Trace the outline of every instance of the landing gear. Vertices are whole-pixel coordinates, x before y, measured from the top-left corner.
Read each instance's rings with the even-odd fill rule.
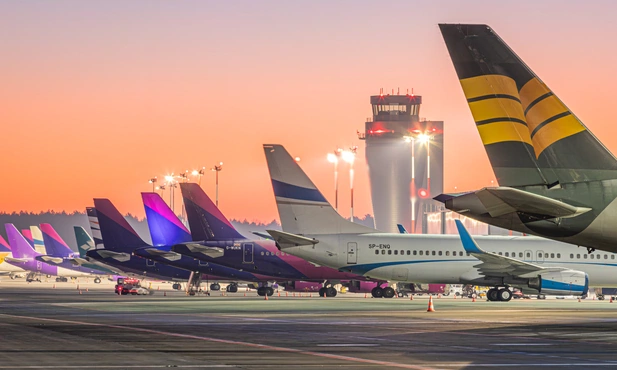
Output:
[[[337,291],[334,287],[323,287],[319,289],[319,293],[318,293],[320,297],[324,297],[324,295],[327,297],[336,297],[338,292]]]
[[[218,283],[214,283],[210,285],[210,290],[215,291],[219,291],[221,287],[220,286]]]
[[[383,288],[379,287],[376,287],[372,289],[371,294],[373,298],[382,298],[384,295]]]
[[[56,277],[56,282],[68,282],[68,279],[65,277]]]
[[[257,290],[257,292],[259,296],[263,296],[268,295],[266,296],[271,296],[274,294],[274,290],[272,287],[268,287],[264,286],[265,287],[259,287]]]
[[[181,290],[182,288],[180,283],[175,283],[172,285],[172,289],[177,290]]]
[[[231,283],[226,287],[226,291],[230,293],[236,293],[238,291],[238,287],[236,283]]]
[[[394,289],[390,287],[385,287],[387,288],[383,288],[383,298],[393,298],[395,294],[395,293]]]
[[[511,300],[513,295],[511,290],[507,287],[503,288],[499,288],[495,287],[496,288],[491,288],[487,293],[487,299],[490,301],[498,301],[507,302]]]
[[[95,285],[96,284],[100,284],[101,283],[101,279],[98,277],[97,276],[94,280]]]

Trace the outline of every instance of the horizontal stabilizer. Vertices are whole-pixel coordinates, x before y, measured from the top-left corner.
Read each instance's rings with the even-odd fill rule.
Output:
[[[64,261],[64,259],[60,257],[56,257],[48,255],[44,255],[40,256],[36,256],[35,259],[39,261],[51,264],[56,265],[62,264]]]
[[[131,259],[131,255],[127,253],[115,252],[108,250],[103,249],[101,250],[97,250],[96,253],[97,253],[103,258],[111,258],[116,260],[120,262],[126,262],[130,260]]]
[[[318,243],[318,240],[294,234],[281,231],[273,230],[266,230],[272,237],[281,248],[287,248],[300,246],[305,245],[314,245]]]
[[[156,248],[152,248],[148,247],[150,248],[148,248],[139,249],[145,251],[149,254],[153,256],[156,256],[164,258],[170,261],[175,261],[181,259],[182,256],[178,253],[177,253]]]
[[[573,206],[563,202],[540,195],[525,191],[509,187],[498,187],[494,188],[486,188],[479,191],[476,194],[491,216],[496,217],[509,213],[518,212],[533,215],[544,216],[548,218],[556,218],[560,217],[565,218],[577,216],[591,210],[591,208]]]
[[[223,257],[224,253],[224,249],[219,247],[203,246],[205,245],[194,243],[184,243],[180,244],[183,245],[193,253],[200,253],[204,255],[213,258]]]
[[[258,231],[254,231],[253,234],[260,237],[264,239],[273,240],[272,236],[267,233],[262,232]]]
[[[29,259],[27,258],[20,258],[8,257],[4,257],[5,261],[15,263],[25,263],[29,261]]]
[[[66,260],[70,262],[70,263],[76,266],[81,266],[85,264],[92,264],[92,262],[88,261],[88,260],[81,257],[73,257],[75,258],[70,258]]]

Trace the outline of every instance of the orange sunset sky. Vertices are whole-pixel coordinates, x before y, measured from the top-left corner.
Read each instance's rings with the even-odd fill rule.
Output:
[[[333,172],[325,154],[339,146],[360,145],[356,167],[356,215],[372,214],[363,143],[355,137],[370,114],[369,96],[384,90],[413,88],[423,99],[420,117],[445,121],[445,191],[470,190],[488,185],[494,178],[437,25],[441,23],[489,23],[611,151],[617,150],[617,130],[614,116],[617,57],[616,2],[609,1],[396,1],[384,3],[369,1],[7,1],[0,2],[1,142],[0,211],[83,210],[96,197],[109,197],[121,211],[144,216],[139,192],[152,190],[148,178],[225,162],[220,179],[220,205],[227,217],[268,222],[278,218],[261,144],[280,143],[301,159],[301,164],[328,198],[333,200]],[[340,213],[349,216],[348,179],[345,166],[341,166]],[[214,172],[207,172],[202,181],[205,191],[214,196]]]

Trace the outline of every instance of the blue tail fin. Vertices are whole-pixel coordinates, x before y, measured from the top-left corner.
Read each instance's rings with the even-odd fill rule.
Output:
[[[198,184],[190,183],[181,183],[180,186],[188,219],[192,237],[194,241],[209,240],[224,240],[245,239],[245,237],[239,233],[221,212]]]
[[[142,193],[142,198],[153,245],[158,246],[169,246],[180,243],[192,241],[191,234],[185,226],[173,212],[160,196],[158,193]]]
[[[93,240],[83,227],[79,226],[74,226],[74,231],[77,244],[79,252],[81,258],[86,258],[86,252],[92,249],[95,249],[95,245]]]
[[[148,246],[139,236],[113,204],[107,199],[94,199],[95,208],[105,249],[125,252],[132,251],[137,248]]]
[[[25,237],[21,234],[13,224],[5,224],[5,228],[7,235],[8,241],[11,247],[11,250],[14,258],[33,258],[39,255],[28,242]]]
[[[64,241],[50,224],[41,224],[40,227],[43,237],[44,243],[46,250],[46,254],[56,257],[71,257],[75,255],[74,251],[70,249]]]

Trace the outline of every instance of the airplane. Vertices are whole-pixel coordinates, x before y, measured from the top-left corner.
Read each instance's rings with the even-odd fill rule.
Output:
[[[35,247],[34,241],[31,229],[22,229],[21,232],[31,246],[38,252],[43,254],[47,252],[43,251],[45,250],[41,251],[37,250]]]
[[[34,226],[30,226],[30,232],[32,243],[32,245],[37,252],[43,254],[47,254],[47,249],[46,251],[45,243],[42,231],[41,231],[40,227]]]
[[[73,260],[79,257],[79,253],[72,250],[64,241],[50,224],[41,224],[40,229],[36,228],[42,236],[43,244],[43,248],[47,253],[43,255],[37,255],[35,259],[48,264],[58,266],[75,271],[89,273],[94,277],[94,283],[99,284],[101,280],[99,275],[106,275],[110,272],[108,270],[104,271],[92,264],[79,264],[73,263]],[[35,245],[37,245],[37,235],[34,229],[32,233],[34,238]]]
[[[337,290],[333,287],[337,282],[353,280],[371,280],[356,274],[345,272],[341,272],[331,268],[313,264],[305,260],[278,250],[273,240],[252,240],[246,238],[238,232],[197,183],[181,183],[180,186],[192,236],[195,242],[183,244],[177,244],[172,247],[173,251],[193,258],[223,265],[240,270],[249,270],[255,273],[267,275],[278,281],[316,281],[323,282],[324,286],[319,290],[319,296],[333,297],[337,295]],[[270,286],[262,285],[258,290],[259,295],[272,294],[273,290]]]
[[[13,224],[5,224],[8,239],[13,255],[12,257],[5,257],[6,262],[30,272],[27,277],[27,281],[32,281],[39,280],[38,275],[45,275],[56,276],[56,281],[60,282],[62,281],[66,282],[68,277],[74,278],[79,277],[88,277],[92,276],[90,273],[82,271],[76,271],[65,268],[62,266],[57,266],[48,264],[36,259],[40,254],[33,249],[26,239],[17,229]]]
[[[472,192],[438,195],[435,199],[444,203],[446,208],[482,222],[508,229],[586,247],[590,253],[597,249],[612,252],[617,252],[617,181],[617,159],[489,26],[478,24],[439,24],[440,29],[499,186],[483,188]]]
[[[0,234],[0,275],[9,275],[13,279],[19,275],[23,275],[24,270],[5,261],[5,258],[9,258],[12,257],[12,252],[9,246],[4,238]]]
[[[86,211],[91,229],[94,248],[86,251],[86,259],[92,262],[104,264],[120,270],[126,274],[174,282],[174,289],[180,289],[179,282],[187,282],[192,272],[155,262],[132,254],[133,249],[140,246],[144,247],[149,246],[138,235],[121,214],[109,211],[105,209],[98,210],[89,206]],[[111,217],[105,213],[111,213]]]
[[[480,248],[504,259],[498,264],[480,264],[484,257],[476,250],[465,251],[458,236],[454,235],[402,234],[382,233],[376,230],[350,222],[338,214],[283,146],[266,144],[264,148],[283,231],[266,230],[276,241],[278,248],[283,252],[298,256],[318,264],[377,279],[399,282],[490,285],[498,292],[497,300],[508,301],[512,296],[511,286],[540,294],[586,294],[586,279],[595,286],[611,286],[617,284],[616,270],[617,254],[607,253],[593,257],[581,252],[576,246],[531,236],[479,236],[474,238]],[[377,287],[372,293],[374,297],[394,295],[394,289]],[[539,267],[530,277],[530,268],[524,273],[511,266],[530,265]],[[564,274],[564,265],[570,273]]]

